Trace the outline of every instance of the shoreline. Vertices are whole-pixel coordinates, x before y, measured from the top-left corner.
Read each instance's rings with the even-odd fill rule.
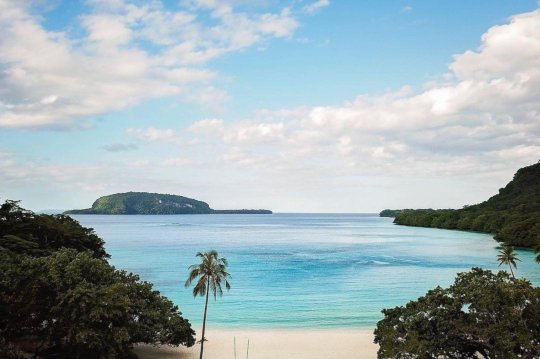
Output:
[[[237,359],[246,358],[247,345],[249,339],[249,356],[258,359],[289,358],[302,358],[323,359],[330,358],[353,359],[375,359],[378,347],[374,342],[373,329],[304,329],[298,328],[282,329],[211,328],[207,330],[204,351],[205,357],[216,359],[234,358],[234,343],[236,339],[236,347]],[[190,348],[182,347],[154,346],[141,344],[135,347],[135,352],[140,359],[170,359],[174,358],[187,359],[198,358],[200,347],[198,343]]]

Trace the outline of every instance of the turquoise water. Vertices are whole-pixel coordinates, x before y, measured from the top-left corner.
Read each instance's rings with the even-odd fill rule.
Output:
[[[111,261],[116,267],[138,273],[142,279],[153,282],[155,287],[177,304],[185,316],[198,328],[202,317],[203,298],[192,298],[191,289],[183,288],[189,265],[197,263],[196,252],[214,249],[229,259],[233,289],[216,302],[210,302],[208,318],[209,324],[215,327],[274,328],[372,328],[381,317],[381,309],[403,304],[418,297],[437,285],[446,286],[452,282],[456,273],[476,266],[498,270],[496,243],[489,235],[474,233],[393,225],[391,219],[369,215],[347,214],[274,214],[270,215],[211,215],[115,216],[79,215],[74,217],[86,226],[93,227],[106,242],[106,248],[112,256]],[[534,263],[533,254],[529,251],[518,251],[520,258],[517,273],[540,285],[540,265]]]

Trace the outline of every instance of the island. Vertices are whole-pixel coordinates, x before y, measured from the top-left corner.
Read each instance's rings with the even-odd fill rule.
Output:
[[[379,214],[380,217],[386,217],[395,218],[398,214],[402,212],[404,210],[398,210],[386,209],[382,211]]]
[[[90,214],[133,215],[137,214],[144,215],[194,214],[272,214],[272,211],[264,209],[214,210],[205,202],[182,196],[177,195],[141,192],[127,192],[125,193],[118,193],[105,196],[99,198],[93,203],[91,208],[85,209],[64,211],[64,214]]]
[[[394,217],[394,223],[401,225],[463,230],[467,230],[494,234],[495,239],[510,245],[527,248],[540,248],[540,162],[520,169],[515,174],[512,180],[503,188],[499,189],[499,193],[479,204],[466,206],[461,209],[422,209],[384,210],[379,214],[383,217]]]

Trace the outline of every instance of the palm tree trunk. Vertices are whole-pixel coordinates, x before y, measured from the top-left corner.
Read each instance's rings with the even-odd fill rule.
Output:
[[[515,280],[515,277],[514,273],[512,269],[512,267],[513,266],[509,265],[511,272],[512,275]]]
[[[203,357],[203,352],[205,337],[205,328],[206,322],[207,310],[209,295],[209,287],[210,283],[208,279],[207,284],[206,295],[206,299],[204,311],[203,322],[202,335],[201,342],[200,359],[204,358]]]

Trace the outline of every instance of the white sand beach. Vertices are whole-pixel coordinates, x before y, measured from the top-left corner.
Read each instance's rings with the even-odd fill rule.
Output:
[[[246,359],[247,342],[249,338],[249,358],[256,359],[277,359],[298,358],[321,359],[335,358],[346,359],[376,359],[377,345],[373,343],[373,330],[339,329],[333,330],[277,330],[209,329],[206,335],[208,341],[205,344],[204,357],[211,359],[234,359],[234,341],[236,337],[236,359]],[[147,345],[141,345],[136,348],[136,352],[141,359],[190,359],[199,357],[200,345],[196,344],[193,348],[173,348],[165,346],[155,347]]]

